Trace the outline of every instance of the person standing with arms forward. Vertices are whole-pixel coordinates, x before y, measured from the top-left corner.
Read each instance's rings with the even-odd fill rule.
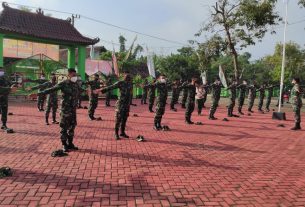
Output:
[[[102,91],[100,92],[105,93],[114,89],[119,89],[120,93],[120,95],[116,103],[116,108],[115,113],[116,111],[115,118],[115,136],[114,136],[116,140],[120,140],[120,136],[125,138],[129,138],[125,131],[126,127],[127,120],[129,116],[130,106],[130,101],[132,94],[132,80],[130,75],[127,71],[126,73],[125,71],[123,81],[119,81],[110,86],[100,89],[96,90],[98,91]],[[119,134],[119,130],[121,130],[121,132],[119,136]]]
[[[302,100],[302,96],[303,92],[299,84],[300,84],[300,79],[298,78],[293,78],[292,83],[294,85],[291,91],[291,102],[293,109],[295,121],[295,126],[290,130],[301,130],[301,116]]]
[[[100,85],[101,85],[98,74],[95,74],[94,76],[94,80],[90,81],[87,82],[87,85],[89,85],[91,93],[90,92],[89,106],[88,113],[89,119],[92,121],[97,119],[94,117],[95,111],[98,105],[98,97],[99,95],[94,93],[95,90],[100,89]]]
[[[179,81],[180,83],[179,79],[176,79],[172,85],[172,95],[170,105],[170,110],[174,111],[178,111],[177,110],[175,107],[175,105],[177,101],[179,98],[179,90],[180,92],[179,85]]]
[[[253,109],[251,108],[253,108],[256,96],[257,88],[256,82],[257,81],[253,80],[252,84],[248,86],[248,112],[253,113],[255,112],[251,110]]]
[[[279,87],[276,85],[268,84],[267,88],[266,86],[267,93],[268,91],[267,95],[266,106],[265,108],[266,112],[270,112],[270,106],[273,94],[273,91],[275,87]]]
[[[143,84],[142,87],[143,92],[141,100],[141,104],[143,105],[144,103],[146,106],[147,102],[147,96],[148,90],[149,86],[148,88],[148,83],[147,79],[145,79]]]
[[[260,113],[264,113],[264,111],[262,109],[265,96],[265,93],[266,85],[264,82],[263,85],[257,90],[259,93],[259,97],[258,110]]]
[[[56,124],[60,123],[56,121],[56,116],[58,105],[58,100],[57,91],[54,92],[47,95],[47,104],[45,114],[45,119],[46,125],[49,125],[49,114],[51,111],[52,108],[52,119],[53,119],[52,123],[55,124]],[[53,72],[51,75],[51,80],[45,83],[29,88],[28,90],[45,89],[51,88],[56,85],[57,79],[56,80],[56,76]]]
[[[216,77],[214,83],[210,85],[212,96],[212,104],[210,109],[209,118],[211,120],[217,120],[214,115],[218,107],[220,98],[222,85],[219,77]]]
[[[204,99],[205,95],[207,92],[204,87],[203,85],[200,85],[196,87],[196,95],[195,97],[197,104],[198,115],[201,116],[202,116],[202,111],[204,103]]]
[[[159,77],[158,81],[154,84],[156,88],[158,96],[157,95],[156,104],[156,110],[154,120],[154,129],[157,130],[157,131],[162,129],[163,128],[161,124],[162,118],[165,112],[166,103],[168,95],[168,87],[166,77],[165,75],[161,74]]]
[[[6,75],[3,68],[1,66],[0,68],[0,102],[1,118],[2,124],[1,129],[9,133],[13,133],[13,129],[8,128],[7,125],[8,105],[8,97],[9,93],[14,92],[16,91],[17,87],[13,84],[12,83]]]
[[[154,83],[148,84],[148,89],[149,89],[148,93],[149,99],[149,112],[153,113],[154,112],[153,109],[154,104],[155,100],[155,91],[156,89],[154,84],[156,83],[156,79],[154,79],[153,82]]]
[[[242,107],[243,107],[246,95],[247,85],[247,81],[245,80],[243,80],[243,83],[237,87],[239,90],[239,99],[238,112],[240,115],[244,115],[244,113],[242,111]]]
[[[233,112],[235,105],[237,94],[237,82],[236,80],[232,78],[232,82],[230,86],[227,88],[230,92],[229,102],[228,109],[228,117],[234,117]]]
[[[191,83],[184,86],[181,86],[188,89],[188,95],[186,104],[185,119],[185,123],[188,124],[193,124],[195,123],[191,121],[191,117],[195,107],[195,103],[196,89],[198,86],[198,79],[193,77]]]
[[[46,90],[39,92],[38,95],[44,95],[51,94],[55,92],[60,90],[62,94],[61,109],[60,118],[61,116],[60,122],[60,126],[61,142],[63,146],[63,152],[67,152],[71,150],[78,150],[78,147],[75,146],[73,142],[74,138],[74,132],[77,125],[77,114],[76,112],[78,104],[78,98],[80,90],[81,90],[77,82],[76,70],[73,67],[68,70],[68,75],[67,79]]]

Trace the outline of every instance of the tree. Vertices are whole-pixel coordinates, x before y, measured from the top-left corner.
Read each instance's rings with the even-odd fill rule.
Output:
[[[263,1],[255,0],[217,0],[216,4],[217,5],[213,6],[210,22],[205,25],[200,30],[197,36],[201,35],[201,33],[205,31],[216,32],[224,32],[224,36],[226,40],[227,51],[231,54],[233,58],[234,70],[235,78],[239,79],[240,69],[238,62],[238,48],[242,49],[250,45],[254,45],[257,40],[260,41],[265,35],[270,25],[276,25],[280,19],[278,15],[275,11],[275,6],[276,0],[267,0]]]
[[[300,6],[305,8],[305,0],[299,0],[299,4]]]
[[[125,52],[126,50],[126,38],[124,36],[120,35],[119,38],[120,48],[120,52]]]
[[[18,9],[26,12],[30,12],[33,11],[29,8],[25,6],[18,6]]]

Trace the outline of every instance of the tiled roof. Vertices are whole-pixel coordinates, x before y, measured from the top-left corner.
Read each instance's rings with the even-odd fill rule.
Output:
[[[9,7],[6,3],[3,3],[3,10],[0,16],[0,33],[7,34],[12,34],[25,36],[29,38],[35,38],[47,40],[65,44],[90,45],[95,44],[100,40],[97,38],[93,39],[86,37],[79,33],[77,29],[72,25],[70,20],[64,20],[51,17],[45,16],[41,10],[37,10],[37,13],[34,13],[20,10]]]

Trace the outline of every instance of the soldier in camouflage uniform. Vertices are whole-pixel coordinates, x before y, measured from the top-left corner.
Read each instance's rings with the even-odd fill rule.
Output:
[[[43,94],[39,95],[38,94],[37,101],[37,106],[39,112],[44,111],[44,104],[46,99],[46,95],[41,95]],[[42,74],[40,78],[41,79],[35,80],[27,80],[27,82],[30,82],[40,84],[40,85],[45,83],[48,82],[45,78],[46,77]],[[44,90],[45,89],[47,88],[41,88],[37,91],[39,92]]]
[[[52,116],[53,120],[52,122],[53,124],[57,124],[60,123],[56,121],[56,114],[58,106],[58,102],[57,91],[54,92],[47,95],[47,103],[45,115],[45,119],[46,125],[49,125],[49,120],[48,122],[49,114],[52,108]],[[51,80],[47,82],[37,86],[30,88],[30,90],[34,90],[38,89],[43,90],[54,87],[55,86],[57,81],[56,76],[55,74],[51,74]]]
[[[216,77],[216,78],[214,83],[210,85],[212,96],[212,103],[209,114],[209,119],[212,120],[216,120],[216,119],[214,115],[216,111],[219,104],[220,97],[222,85],[219,77]]]
[[[166,103],[168,95],[168,88],[169,86],[167,85],[166,76],[161,74],[159,77],[158,81],[154,84],[156,88],[157,92],[156,109],[154,120],[154,129],[157,130],[157,131],[162,129],[162,125],[161,124],[162,118],[165,112]]]
[[[185,109],[186,107],[186,103],[188,94],[188,90],[189,89],[186,88],[182,89],[182,94],[181,107]],[[188,81],[187,81],[182,84],[188,83]]]
[[[94,116],[95,111],[98,105],[98,94],[94,93],[95,90],[100,89],[101,81],[100,83],[99,75],[95,74],[94,76],[94,80],[90,81],[89,81],[85,84],[89,85],[91,93],[90,94],[89,104],[88,113],[89,118],[91,121],[97,119]]]
[[[155,85],[156,80],[154,79],[152,84],[148,84],[148,87],[149,91],[148,89],[149,104],[149,110],[152,114],[154,111],[153,112],[153,107],[155,100],[155,91],[156,89],[154,83]]]
[[[227,88],[230,92],[229,102],[228,109],[228,117],[234,117],[233,112],[235,105],[237,94],[237,81],[234,79],[232,79],[232,81],[231,85]]]
[[[299,84],[300,84],[300,80],[299,78],[295,78],[292,80],[292,84],[294,85],[291,91],[291,102],[293,109],[295,120],[295,126],[290,130],[301,130],[301,116],[302,100],[302,96],[303,92]]]
[[[248,86],[248,112],[253,113],[255,112],[253,110],[252,112],[253,105],[254,107],[254,102],[256,97],[257,87],[256,82],[254,79],[252,84]]]
[[[110,107],[110,102],[111,98],[112,90],[109,90],[106,94],[105,102],[105,106],[108,107]],[[110,77],[108,77],[106,81],[106,87],[112,85],[112,81]]]
[[[179,98],[179,91],[180,93],[179,83],[180,81],[179,80],[175,80],[173,83],[171,89],[172,87],[172,95],[170,105],[170,110],[175,111],[177,111],[177,108],[176,110],[175,105],[177,101]]]
[[[257,91],[259,92],[259,96],[258,111],[262,113],[263,113],[263,110],[262,109],[265,96],[266,83],[265,85],[265,82]]]
[[[147,104],[147,97],[149,86],[148,87],[148,82],[145,78],[144,84],[142,85],[143,95],[142,93],[141,104],[144,105],[142,104]]]
[[[77,113],[76,115],[78,97],[80,89],[77,83],[77,78],[75,69],[68,69],[68,79],[61,82],[50,88],[43,91],[39,92],[39,94],[51,94],[59,90],[61,90],[62,95],[60,119],[60,126],[61,142],[63,146],[63,152],[67,152],[71,150],[79,150],[73,143],[74,137],[74,132],[77,125]]]
[[[78,109],[82,109],[83,108],[82,105],[82,96],[84,91],[86,91],[85,86],[86,86],[82,80],[80,76],[77,77],[78,81],[77,79],[77,84],[78,84],[81,90],[79,94],[78,101]]]
[[[267,92],[268,92],[267,95],[266,106],[265,108],[268,113],[270,110],[270,106],[273,94],[273,91],[275,87],[279,87],[276,85],[269,84],[266,88]]]
[[[120,136],[124,138],[129,138],[129,136],[125,133],[126,123],[129,115],[130,107],[130,101],[132,94],[132,81],[131,77],[128,72],[124,74],[124,79],[123,81],[119,81],[112,85],[101,89],[101,92],[104,93],[111,90],[118,88],[120,92],[120,95],[116,103],[115,127],[115,139],[118,140],[120,139]],[[121,133],[119,137],[119,134],[119,130],[121,130]]]
[[[244,113],[242,111],[242,107],[243,107],[246,95],[247,87],[248,89],[247,82],[246,80],[243,80],[243,83],[237,87],[239,90],[239,98],[238,113],[242,115],[244,115]]]
[[[185,123],[188,124],[193,124],[195,123],[191,121],[191,117],[195,107],[195,103],[196,89],[199,85],[198,83],[198,79],[193,77],[191,83],[186,85],[182,86],[183,88],[187,88],[188,92],[188,95],[186,104],[185,119]]]
[[[12,92],[16,91],[16,87],[15,87],[7,76],[6,76],[4,71],[2,67],[0,69],[0,100],[1,118],[2,124],[1,129],[8,132],[13,130],[8,128],[7,125],[8,103],[8,96],[10,92]]]

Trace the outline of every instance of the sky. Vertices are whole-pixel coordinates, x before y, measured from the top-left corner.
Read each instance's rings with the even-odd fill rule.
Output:
[[[215,0],[8,0],[5,2],[31,6],[77,14],[81,15],[80,19],[76,19],[75,24],[76,28],[83,34],[89,37],[98,37],[102,40],[97,45],[103,45],[108,49],[112,49],[112,41],[115,45],[116,51],[118,48],[118,36],[123,35],[128,39],[127,46],[128,48],[136,34],[89,20],[88,17],[143,33],[163,38],[169,40],[181,43],[182,44],[173,43],[147,37],[140,35],[137,36],[137,43],[160,55],[166,55],[174,52],[184,44],[187,45],[189,40],[195,39],[194,34],[198,32],[203,22],[209,18],[210,14],[210,6],[214,4]],[[288,23],[292,23],[303,20],[303,22],[297,24],[289,25],[287,32],[287,41],[293,41],[299,44],[304,48],[305,42],[305,9],[300,9],[297,4],[297,0],[290,0],[289,5]],[[284,28],[281,24],[276,30],[276,35],[266,35],[262,42],[238,52],[251,52],[253,60],[261,58],[266,55],[273,53],[276,43],[283,41]],[[70,15],[45,10],[45,13],[49,13],[58,18],[67,19]],[[277,11],[284,17],[285,9],[283,2],[279,0],[277,7]],[[206,34],[196,40],[203,41],[210,34]],[[17,5],[11,5],[13,8]]]

